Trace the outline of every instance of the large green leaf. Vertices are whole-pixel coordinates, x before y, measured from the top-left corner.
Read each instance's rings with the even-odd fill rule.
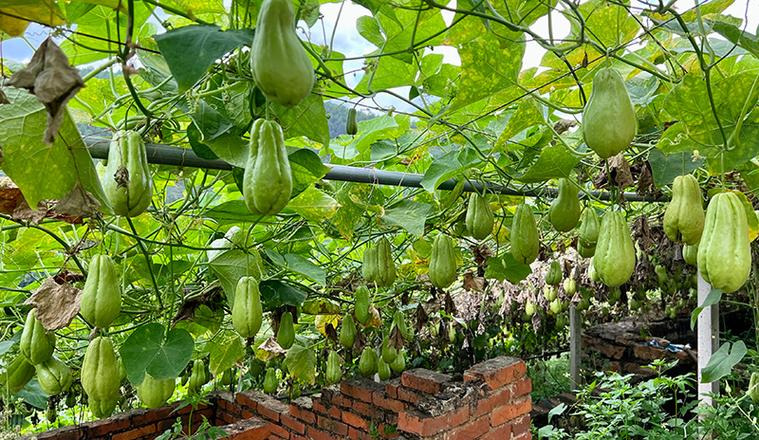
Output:
[[[414,235],[420,236],[424,234],[424,227],[428,217],[432,211],[432,206],[428,204],[410,201],[411,200],[404,200],[391,208],[385,210],[382,216],[383,221],[391,225],[399,226],[405,229],[410,233]]]
[[[53,145],[48,145],[42,140],[47,121],[47,113],[44,106],[32,95],[24,90],[7,87],[2,90],[10,103],[0,105],[0,147],[2,151],[2,169],[19,187],[29,206],[36,208],[41,200],[59,200],[75,197],[75,189],[81,188],[97,200],[105,210],[110,211],[110,206],[103,191],[91,157],[74,123],[66,111]]]
[[[310,348],[295,344],[288,350],[284,361],[284,365],[287,369],[293,378],[307,384],[314,384],[316,373],[316,353]]]
[[[722,345],[717,351],[713,353],[706,366],[701,370],[701,383],[708,383],[716,381],[730,374],[734,366],[738,364],[743,358],[747,352],[746,344],[742,341],[738,341],[734,343],[727,342]]]
[[[210,346],[210,356],[209,369],[214,376],[219,376],[226,370],[234,366],[238,361],[242,359],[245,353],[240,337],[235,332],[226,332],[219,340],[215,340]]]
[[[324,269],[318,265],[313,263],[303,256],[296,254],[280,254],[273,250],[269,249],[265,249],[266,255],[271,259],[273,263],[283,268],[302,275],[322,285],[326,285],[326,273]]]
[[[271,311],[286,305],[296,307],[300,307],[309,295],[296,287],[280,280],[273,279],[264,281],[259,284],[259,288],[264,311]]]
[[[253,38],[253,31],[249,29],[223,31],[215,26],[194,25],[178,28],[159,35],[154,36],[159,48],[178,84],[181,92],[193,86],[205,73],[213,63],[227,53],[237,48],[251,43]]]
[[[157,379],[167,379],[177,377],[184,369],[191,359],[194,343],[191,335],[185,329],[175,329],[168,331],[161,325],[157,323],[150,323],[137,328],[127,339],[120,348],[120,355],[126,371],[127,377],[134,386],[139,385],[142,381],[146,372]]]

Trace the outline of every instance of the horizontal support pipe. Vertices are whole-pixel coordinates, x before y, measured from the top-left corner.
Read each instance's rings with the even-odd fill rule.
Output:
[[[327,180],[416,188],[421,188],[423,175],[417,174],[331,164],[326,164],[330,169],[323,178]],[[209,160],[198,157],[191,149],[182,148],[159,144],[146,144],[148,161],[153,164],[222,170],[231,170],[233,165],[221,160]],[[485,190],[492,193],[517,196],[540,197],[555,197],[559,191],[555,188],[548,188],[536,190],[523,190],[495,184],[485,184],[478,182],[465,182],[463,190],[467,192],[477,192],[481,193]],[[84,140],[93,158],[107,159],[110,139],[99,137],[85,137]],[[653,202],[662,202],[668,200],[663,197],[652,197],[629,192],[624,194],[624,198],[628,201]],[[590,195],[594,198],[604,200],[612,200],[612,194],[606,191],[591,191]],[[450,179],[441,183],[437,189],[444,190],[453,190],[458,182],[454,179]],[[581,193],[580,197],[586,196]]]

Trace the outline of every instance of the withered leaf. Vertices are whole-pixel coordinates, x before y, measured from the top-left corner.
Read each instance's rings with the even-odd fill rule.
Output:
[[[28,65],[14,74],[9,81],[9,85],[20,88],[28,89],[46,107],[48,114],[46,130],[44,136],[45,142],[52,144],[62,122],[65,105],[84,85],[77,69],[72,67],[63,51],[56,45],[52,38],[48,38],[40,46],[34,54]]]
[[[41,322],[44,328],[50,331],[67,327],[79,311],[81,291],[67,283],[58,284],[53,276],[45,280],[41,285],[26,302],[37,308],[37,317]]]

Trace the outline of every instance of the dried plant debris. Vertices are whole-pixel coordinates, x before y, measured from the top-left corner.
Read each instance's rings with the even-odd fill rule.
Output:
[[[48,38],[40,46],[34,54],[28,65],[14,74],[9,81],[9,85],[29,90],[46,107],[48,114],[47,125],[44,137],[45,142],[49,144],[53,142],[63,119],[65,104],[85,85],[77,70],[71,66],[63,51],[56,45],[52,38]]]
[[[81,291],[66,282],[59,284],[53,276],[46,279],[26,302],[37,308],[37,317],[40,321],[45,329],[49,331],[57,330],[68,326],[79,311]]]

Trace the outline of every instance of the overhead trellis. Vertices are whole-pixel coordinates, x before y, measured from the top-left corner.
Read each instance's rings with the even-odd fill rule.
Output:
[[[330,167],[323,179],[336,181],[417,188],[423,188],[422,181],[424,176],[420,174],[399,172],[368,168],[330,164],[324,164]],[[220,170],[233,170],[232,165],[222,160],[210,160],[199,157],[193,150],[161,144],[146,144],[148,160],[152,164]],[[489,193],[516,196],[552,198],[558,194],[558,188],[521,189],[485,182],[468,181],[463,184],[463,192]],[[100,159],[107,159],[110,139],[86,137],[85,142],[93,158]],[[621,195],[627,202],[666,202],[670,198],[665,195],[653,196],[630,192],[626,192]],[[607,191],[594,191],[579,194],[581,198],[590,198],[602,200],[614,200],[619,197]],[[459,182],[455,179],[447,179],[436,188],[442,190],[454,190]]]

